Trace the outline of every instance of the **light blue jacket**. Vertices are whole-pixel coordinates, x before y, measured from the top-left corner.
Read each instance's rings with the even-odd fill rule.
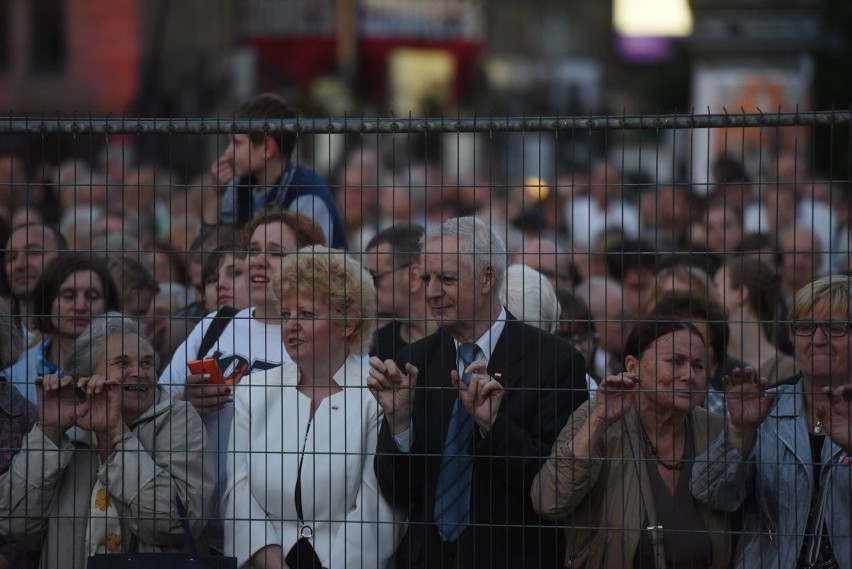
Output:
[[[22,354],[19,360],[4,370],[0,371],[0,375],[7,378],[32,403],[37,404],[37,397],[35,379],[40,376],[50,373],[55,373],[58,368],[55,364],[46,360],[44,354],[50,344],[50,337],[45,338]]]
[[[743,531],[734,556],[733,568],[795,568],[803,543],[814,484],[814,475],[808,427],[805,421],[803,387],[801,379],[797,384],[778,386],[775,405],[758,431],[756,442],[749,459],[737,465],[708,461],[706,467],[707,494],[702,499],[718,503],[723,501],[729,510],[746,495]],[[825,498],[825,523],[832,548],[840,567],[852,567],[852,460],[831,440],[827,439],[822,450],[823,469],[820,478]],[[724,446],[724,441],[718,438],[714,443],[718,448]]]

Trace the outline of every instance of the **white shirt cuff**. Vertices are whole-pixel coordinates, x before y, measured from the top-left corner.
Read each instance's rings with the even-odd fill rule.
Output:
[[[409,425],[409,428],[397,435],[393,435],[396,445],[398,451],[407,453],[410,452],[411,446],[411,425]]]

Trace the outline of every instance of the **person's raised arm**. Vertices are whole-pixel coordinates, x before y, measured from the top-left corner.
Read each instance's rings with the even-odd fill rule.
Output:
[[[639,381],[635,374],[625,372],[616,376],[609,376],[601,382],[594,402],[586,403],[573,414],[555,442],[551,454],[534,480],[531,489],[531,498],[535,511],[544,518],[555,519],[563,518],[585,498],[596,481],[602,466],[599,445],[606,430],[625,415],[635,404]]]
[[[766,392],[768,383],[765,378],[758,379],[753,368],[747,367],[743,369],[736,368],[730,377],[724,377],[726,407],[728,412],[726,428],[712,441],[705,452],[695,458],[690,479],[690,489],[696,499],[714,509],[732,512],[741,506],[749,491],[749,483],[754,469],[751,461],[746,460],[752,451],[758,428],[768,414],[775,401],[775,395]]]

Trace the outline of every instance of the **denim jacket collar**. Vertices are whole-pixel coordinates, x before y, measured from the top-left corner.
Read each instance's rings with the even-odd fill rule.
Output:
[[[809,436],[810,430],[805,420],[803,381],[801,377],[795,384],[781,386],[776,389],[777,400],[768,417],[776,419],[776,431],[779,439],[796,457],[800,464],[810,465],[812,463],[811,446]],[[833,462],[843,450],[829,438],[822,451],[823,463]],[[812,469],[808,468],[809,473],[812,477]]]

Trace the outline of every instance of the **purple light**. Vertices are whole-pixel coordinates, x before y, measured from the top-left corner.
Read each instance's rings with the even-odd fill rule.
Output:
[[[628,36],[620,34],[616,32],[616,51],[623,60],[634,63],[650,63],[664,61],[670,59],[673,55],[673,38],[661,36]]]

